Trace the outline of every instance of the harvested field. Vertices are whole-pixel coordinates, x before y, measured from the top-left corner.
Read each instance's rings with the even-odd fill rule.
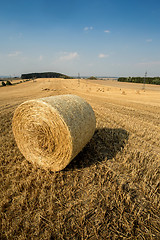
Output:
[[[0,88],[0,130],[1,134],[0,143],[0,239],[38,239],[93,239],[160,239],[160,112],[160,86],[152,86],[146,85],[146,91],[142,90],[142,84],[120,83],[113,81],[97,81],[75,79],[71,80],[59,79],[36,79],[38,80]],[[92,107],[95,112],[97,125],[95,134],[86,146],[71,162],[65,169],[59,172],[53,172],[36,167],[27,161],[20,152],[15,142],[12,131],[12,120],[13,114],[18,105],[27,100],[57,95],[60,94],[75,94],[85,99]]]

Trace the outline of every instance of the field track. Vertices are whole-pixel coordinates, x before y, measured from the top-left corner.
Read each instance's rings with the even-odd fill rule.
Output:
[[[74,79],[70,80],[60,79],[37,79],[37,80],[0,88],[0,196],[0,239],[14,239],[18,240],[31,239],[69,239],[118,239],[160,239],[160,86],[147,85],[144,92],[142,84],[123,83],[112,81]],[[27,100],[56,95],[59,94],[75,94],[80,96],[90,103],[95,112],[97,122],[96,131],[92,139],[71,163],[62,171],[55,173],[38,168],[27,161],[18,150],[12,132],[12,119],[14,111],[19,104]]]

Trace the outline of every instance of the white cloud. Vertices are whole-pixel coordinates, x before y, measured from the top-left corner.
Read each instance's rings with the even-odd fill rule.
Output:
[[[16,52],[9,53],[8,56],[11,57],[16,57],[20,55],[21,54],[23,53],[19,51],[14,51]]]
[[[89,27],[85,27],[84,30],[85,31],[93,30],[93,27],[91,26]]]
[[[60,57],[59,60],[64,61],[69,61],[75,59],[79,56],[77,52],[73,52],[67,53],[69,52],[65,52],[64,51],[63,56]]]
[[[105,33],[110,33],[110,30],[104,30]]]
[[[97,56],[100,58],[105,58],[110,57],[108,56],[110,55],[101,53]]]
[[[39,57],[39,61],[42,61],[43,60],[43,56],[41,54]]]
[[[152,39],[146,39],[146,42],[152,42]]]

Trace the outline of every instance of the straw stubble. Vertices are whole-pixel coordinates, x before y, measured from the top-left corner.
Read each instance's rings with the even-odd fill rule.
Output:
[[[33,100],[27,101],[21,104],[15,111],[12,123],[12,127],[16,142],[21,152],[27,160],[46,169],[49,169],[53,171],[59,171],[66,167],[70,162],[83,148],[90,140],[94,133],[96,125],[96,121],[94,113],[91,106],[83,99],[78,96],[72,95],[60,95],[58,96],[54,96]]]

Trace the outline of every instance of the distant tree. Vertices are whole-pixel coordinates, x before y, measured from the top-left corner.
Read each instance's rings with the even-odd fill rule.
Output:
[[[12,83],[8,80],[7,79],[6,85],[12,85]]]
[[[153,80],[153,84],[160,85],[160,78],[156,78]]]
[[[5,82],[3,80],[2,82],[2,86],[6,86]]]
[[[117,81],[123,82],[127,82],[127,78],[123,77],[121,77],[117,79],[119,80]]]
[[[92,76],[87,79],[93,80],[97,80],[97,78],[93,76]]]

